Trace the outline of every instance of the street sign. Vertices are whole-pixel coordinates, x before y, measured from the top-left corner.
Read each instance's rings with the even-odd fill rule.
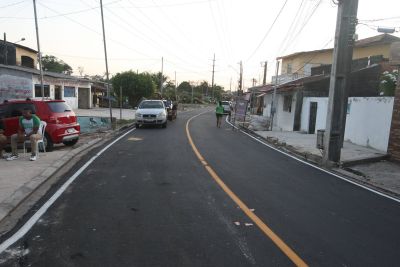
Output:
[[[246,113],[247,112],[248,100],[238,98],[236,101],[235,110],[235,120],[241,121],[245,121]]]

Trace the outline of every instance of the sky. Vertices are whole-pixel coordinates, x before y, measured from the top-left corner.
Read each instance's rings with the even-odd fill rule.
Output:
[[[127,70],[157,72],[161,70],[161,58],[164,59],[163,71],[171,80],[175,80],[175,72],[177,82],[188,81],[195,83],[205,80],[211,83],[213,59],[215,53],[215,83],[224,86],[225,90],[236,90],[239,70],[239,62],[243,61],[243,72],[244,88],[250,87],[253,79],[257,80],[256,84],[261,84],[263,72],[262,62],[268,61],[267,82],[274,75],[276,57],[298,52],[333,47],[333,39],[335,31],[337,8],[333,0],[103,0],[109,71],[111,75]],[[78,67],[83,67],[83,74],[93,75],[105,73],[105,68],[100,7],[100,0],[36,0],[42,54],[54,55],[69,64],[74,70],[74,75],[79,75]],[[26,38],[20,44],[37,50],[33,5],[33,0],[0,0],[0,31],[6,32],[8,41],[13,42]],[[359,0],[357,33],[359,39],[377,35],[377,27],[395,27],[400,30],[400,0]],[[394,35],[400,37],[398,30]]]

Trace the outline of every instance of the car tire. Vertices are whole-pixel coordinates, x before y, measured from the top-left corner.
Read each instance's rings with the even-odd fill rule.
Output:
[[[167,120],[166,122],[162,124],[162,128],[166,128],[167,126]]]
[[[50,137],[46,132],[45,135],[43,139],[46,149],[46,152],[50,152],[53,151],[54,147],[54,144]]]
[[[71,146],[75,145],[78,141],[79,139],[78,138],[73,140],[68,141],[64,141],[63,144],[67,146]]]

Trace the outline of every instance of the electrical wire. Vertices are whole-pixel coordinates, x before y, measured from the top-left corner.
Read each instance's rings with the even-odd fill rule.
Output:
[[[314,7],[310,14],[305,20],[298,31],[297,32],[294,36],[295,37],[292,37],[288,43],[288,44],[283,51],[286,51],[289,47],[293,45],[293,43],[297,38],[303,30],[310,20],[315,13],[318,8],[322,2],[322,0],[319,0],[315,6]]]
[[[279,11],[273,22],[262,39],[258,45],[255,49],[247,59],[246,62],[250,60],[255,54],[261,46],[271,31],[276,22],[281,14],[288,1],[289,0],[285,0],[285,1]]]
[[[22,3],[27,1],[28,0],[23,0],[21,1],[9,4],[2,6],[0,6],[0,9],[9,7],[21,4]]]
[[[298,19],[300,14],[302,13],[305,1],[306,0],[302,0],[292,21],[290,25],[287,33],[285,37],[278,47],[280,48],[276,54],[278,55],[285,52],[285,50],[282,51],[283,47],[286,46],[286,42],[290,36],[292,36],[293,33],[296,27],[293,27]]]

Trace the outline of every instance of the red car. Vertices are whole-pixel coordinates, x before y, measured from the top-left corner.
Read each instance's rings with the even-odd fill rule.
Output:
[[[54,144],[62,143],[68,146],[76,144],[79,138],[80,131],[80,127],[75,114],[69,106],[64,100],[33,100],[28,99],[26,100],[10,100],[0,104],[0,119],[3,119],[5,130],[5,135],[9,137],[18,131],[19,118],[22,114],[22,110],[29,107],[34,115],[35,113],[39,118],[47,123],[44,140],[46,151],[52,151]]]

